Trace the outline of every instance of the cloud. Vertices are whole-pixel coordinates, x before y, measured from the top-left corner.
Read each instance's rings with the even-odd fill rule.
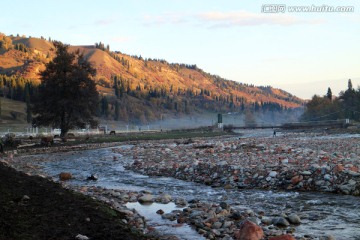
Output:
[[[183,23],[192,23],[197,25],[204,26],[211,28],[239,27],[246,26],[273,25],[287,26],[301,24],[308,24],[312,25],[325,23],[323,19],[317,19],[307,20],[284,14],[276,14],[256,13],[245,11],[222,12],[218,11],[213,11],[211,12],[206,12],[194,14],[180,13],[168,13],[157,15],[145,15],[143,18],[145,24],[150,25],[178,24]]]
[[[129,37],[117,36],[119,37],[114,37],[110,40],[114,42],[123,43],[128,42],[134,40],[130,37]]]
[[[113,23],[114,22],[116,21],[113,19],[101,19],[94,22],[96,23],[93,24],[100,25],[109,25]]]
[[[204,24],[208,24],[212,27],[225,27],[246,26],[269,25],[277,25],[286,26],[300,24],[320,24],[324,21],[320,19],[310,20],[305,20],[297,18],[296,17],[284,14],[276,14],[256,13],[244,11],[237,11],[235,12],[211,12],[201,13],[197,15],[198,20]]]

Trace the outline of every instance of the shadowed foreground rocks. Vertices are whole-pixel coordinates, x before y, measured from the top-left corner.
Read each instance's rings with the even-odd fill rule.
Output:
[[[87,237],[93,240],[98,239],[152,239],[145,236],[121,222],[124,216],[105,205],[85,196],[63,188],[58,184],[40,177],[29,176],[23,173],[19,172],[0,163],[0,239],[13,240],[17,239],[25,240],[30,239],[43,240],[57,239],[55,240],[75,239],[79,234]]]

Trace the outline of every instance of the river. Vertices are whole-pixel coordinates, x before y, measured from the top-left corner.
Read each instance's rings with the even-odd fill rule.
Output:
[[[295,236],[310,235],[321,235],[330,234],[339,239],[360,239],[360,202],[358,197],[310,192],[305,193],[293,192],[282,192],[251,190],[225,190],[221,188],[213,188],[196,183],[182,181],[177,179],[161,177],[151,177],[135,173],[125,169],[124,165],[131,163],[133,159],[125,158],[119,153],[114,153],[111,148],[90,150],[52,154],[44,157],[53,159],[49,161],[40,162],[43,171],[57,180],[60,171],[70,172],[75,178],[68,183],[77,186],[99,186],[111,189],[121,189],[135,191],[147,190],[155,194],[164,193],[171,194],[174,198],[181,197],[188,200],[195,199],[211,202],[217,202],[225,201],[235,208],[244,209],[251,209],[255,211],[263,211],[269,216],[277,216],[281,213],[295,212],[302,218],[302,224],[296,227]],[[175,230],[171,225],[170,221],[161,219],[155,212],[160,208],[169,212],[176,207],[172,204],[160,206],[156,204],[145,206],[135,203],[129,203],[127,207],[134,208],[148,219],[148,225],[156,227],[165,233],[172,233],[183,239],[204,239],[193,230],[187,226]],[[99,178],[97,182],[85,180],[90,174],[96,174]],[[131,148],[131,146],[121,146],[121,148]],[[115,156],[118,161],[113,161]]]

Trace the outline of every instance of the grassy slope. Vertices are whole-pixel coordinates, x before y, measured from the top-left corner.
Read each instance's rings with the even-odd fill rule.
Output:
[[[284,97],[287,93],[278,89],[271,89],[269,94],[254,86],[249,86],[245,87],[250,91],[246,92],[230,88],[230,87],[224,90],[218,88],[212,79],[198,71],[192,69],[182,68],[177,71],[167,64],[156,61],[147,61],[147,66],[145,66],[144,60],[137,59],[124,54],[117,54],[119,57],[129,61],[130,65],[129,69],[118,62],[105,52],[98,49],[87,47],[72,47],[72,50],[79,48],[83,51],[88,58],[96,67],[98,71],[98,76],[110,79],[112,75],[122,75],[123,78],[131,80],[132,85],[134,88],[139,85],[143,88],[146,84],[153,87],[165,87],[168,91],[173,84],[174,89],[186,89],[190,88],[196,91],[200,92],[200,89],[206,89],[218,94],[225,95],[233,94],[235,96],[243,97],[251,102],[256,101],[271,102],[275,102],[288,107],[298,107],[299,104],[278,99],[276,96]]]
[[[20,123],[18,124],[26,123],[26,105],[24,102],[16,101],[1,97],[0,99],[1,103],[1,107],[0,122],[1,125],[5,125],[9,122],[14,123]],[[15,119],[11,116],[10,112],[16,112],[17,114],[17,119]]]

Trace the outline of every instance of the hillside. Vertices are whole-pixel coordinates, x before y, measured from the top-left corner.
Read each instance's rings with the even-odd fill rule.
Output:
[[[140,56],[131,56],[117,51],[113,52],[101,43],[89,46],[71,46],[69,51],[75,51],[79,49],[97,70],[96,81],[98,85],[98,89],[102,96],[106,98],[107,110],[100,110],[105,118],[117,118],[120,113],[120,119],[126,122],[135,120],[141,123],[152,121],[162,118],[164,114],[179,115],[207,112],[243,112],[247,110],[256,111],[260,110],[267,111],[290,109],[301,107],[304,101],[280,89],[276,89],[269,86],[261,87],[230,81],[203,71],[195,65],[177,64],[169,63],[164,60],[152,59],[144,59]],[[33,82],[39,82],[39,72],[45,68],[45,64],[51,60],[54,54],[52,42],[42,38],[31,38],[23,36],[6,36],[0,34],[0,40],[2,44],[0,50],[0,75],[23,77]]]
[[[21,124],[26,123],[26,105],[24,102],[11,100],[10,99],[1,97],[0,100],[1,109],[0,116],[0,123],[5,124],[10,123]]]

